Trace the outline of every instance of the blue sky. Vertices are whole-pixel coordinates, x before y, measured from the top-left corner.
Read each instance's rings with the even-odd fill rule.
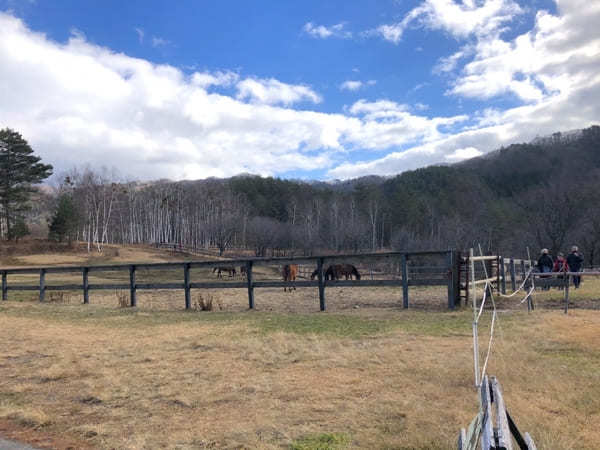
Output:
[[[0,127],[8,126],[22,132],[42,157],[62,171],[83,164],[114,166],[126,177],[187,179],[232,175],[243,172],[290,177],[327,179],[348,178],[371,174],[390,175],[430,164],[450,163],[556,131],[585,127],[597,122],[600,82],[597,78],[600,58],[599,3],[576,0],[518,2],[514,0],[334,1],[201,2],[0,0],[0,99]]]

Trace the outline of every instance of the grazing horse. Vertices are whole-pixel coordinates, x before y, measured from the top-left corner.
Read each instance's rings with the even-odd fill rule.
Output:
[[[346,280],[352,279],[352,275],[355,275],[356,280],[360,280],[361,277],[356,267],[350,264],[337,264],[333,265],[330,265],[324,274],[325,276],[325,280],[339,280],[344,276]],[[315,270],[310,277],[312,281],[318,274],[318,270]]]
[[[229,266],[219,266],[213,268],[213,273],[217,272],[217,276],[218,278],[222,278],[221,272],[228,272],[229,276],[230,277],[234,277],[236,273],[236,271],[235,267]]]
[[[324,273],[324,279],[327,280],[334,280],[334,266],[330,265]],[[311,275],[311,280],[314,280],[318,275],[318,269],[316,269]]]
[[[240,275],[241,277],[245,277],[247,273],[246,271],[247,269],[245,265],[241,266],[240,267]]]
[[[297,290],[293,283],[296,279],[298,272],[298,265],[292,264],[290,265],[284,265],[282,272],[282,275],[284,282],[292,282],[292,286],[284,286],[284,293],[287,287],[290,293],[292,289]]]

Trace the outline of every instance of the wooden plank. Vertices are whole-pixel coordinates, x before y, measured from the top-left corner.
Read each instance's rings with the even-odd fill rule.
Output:
[[[528,446],[524,438],[521,434],[518,428],[512,419],[507,410],[506,415],[510,431],[515,440],[515,441],[521,450],[528,450]]]
[[[136,291],[141,289],[146,290],[160,290],[181,289],[185,289],[186,287],[185,283],[136,283],[135,286]]]
[[[403,308],[407,309],[409,306],[409,290],[408,292],[409,285],[407,265],[407,255],[403,254],[401,258],[402,281],[403,293]]]
[[[489,283],[491,284],[497,281],[496,278],[497,277],[489,277],[489,278],[473,281],[472,284],[477,285]]]
[[[90,290],[126,290],[130,288],[130,284],[90,284],[88,288]]]
[[[462,429],[461,427],[458,440],[458,450],[466,450],[466,431],[463,427]]]
[[[474,256],[472,260],[475,261],[490,261],[495,260],[499,257],[496,255],[486,255],[482,256]]]
[[[83,285],[71,284],[69,285],[49,285],[45,286],[45,290],[50,291],[58,291],[77,290],[81,290],[83,289]]]
[[[495,406],[497,429],[497,440],[498,448],[504,450],[512,450],[512,443],[509,426],[504,403],[501,387],[496,377],[491,377],[491,387],[493,395],[493,399]]]
[[[40,287],[39,285],[10,285],[5,288],[9,291],[39,291]]]
[[[247,283],[248,295],[249,305],[249,309],[254,309],[255,305],[254,298],[253,273],[253,261],[246,261],[246,269]]]
[[[448,282],[444,279],[408,279],[408,286],[443,286]],[[400,285],[402,282],[402,280],[388,280],[388,283],[382,285],[389,286]]]
[[[190,287],[193,289],[215,289],[236,288],[247,288],[247,282],[197,282],[195,283],[190,283]],[[256,285],[256,282],[253,284]]]
[[[494,435],[493,431],[491,405],[490,387],[488,377],[489,376],[485,375],[481,385],[481,402],[484,415],[483,416],[481,439],[481,443],[482,449],[489,450],[494,448]]]
[[[528,432],[525,432],[525,441],[527,445],[527,450],[537,450],[537,448],[533,440]]]

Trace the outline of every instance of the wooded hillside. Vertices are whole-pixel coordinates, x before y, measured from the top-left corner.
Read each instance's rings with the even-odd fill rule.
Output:
[[[478,158],[447,166],[433,166],[403,173],[392,178],[370,177],[335,183],[293,181],[247,175],[230,178],[175,182],[163,181],[147,184],[118,182],[103,172],[75,171],[67,176],[57,195],[70,197],[78,218],[63,236],[88,241],[91,246],[108,242],[119,243],[177,242],[187,246],[221,248],[241,247],[251,249],[258,255],[270,254],[273,249],[306,254],[322,251],[360,251],[387,248],[403,250],[465,248],[480,244],[487,250],[517,256],[525,254],[528,245],[535,256],[541,247],[549,247],[554,254],[577,243],[584,252],[588,263],[596,259],[600,241],[600,210],[596,194],[600,185],[600,127],[595,126],[575,133],[557,134],[526,144],[515,144]]]

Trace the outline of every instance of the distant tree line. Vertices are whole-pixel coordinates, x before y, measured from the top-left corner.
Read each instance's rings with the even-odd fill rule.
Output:
[[[486,251],[518,256],[526,255],[527,246],[535,256],[540,248],[547,247],[554,254],[576,243],[584,252],[588,263],[597,262],[600,246],[600,210],[597,196],[600,186],[600,127],[594,126],[576,133],[555,135],[526,144],[516,144],[459,164],[423,168],[388,178],[371,176],[343,182],[306,182],[245,175],[224,179],[173,182],[163,180],[149,183],[124,182],[106,170],[78,169],[65,175],[57,194],[47,203],[52,205],[49,222],[50,236],[60,241],[77,240],[87,242],[88,250],[99,249],[106,243],[130,244],[168,242],[192,247],[217,249],[222,253],[231,248],[251,249],[256,255],[373,251],[384,249],[410,250],[482,247]]]

